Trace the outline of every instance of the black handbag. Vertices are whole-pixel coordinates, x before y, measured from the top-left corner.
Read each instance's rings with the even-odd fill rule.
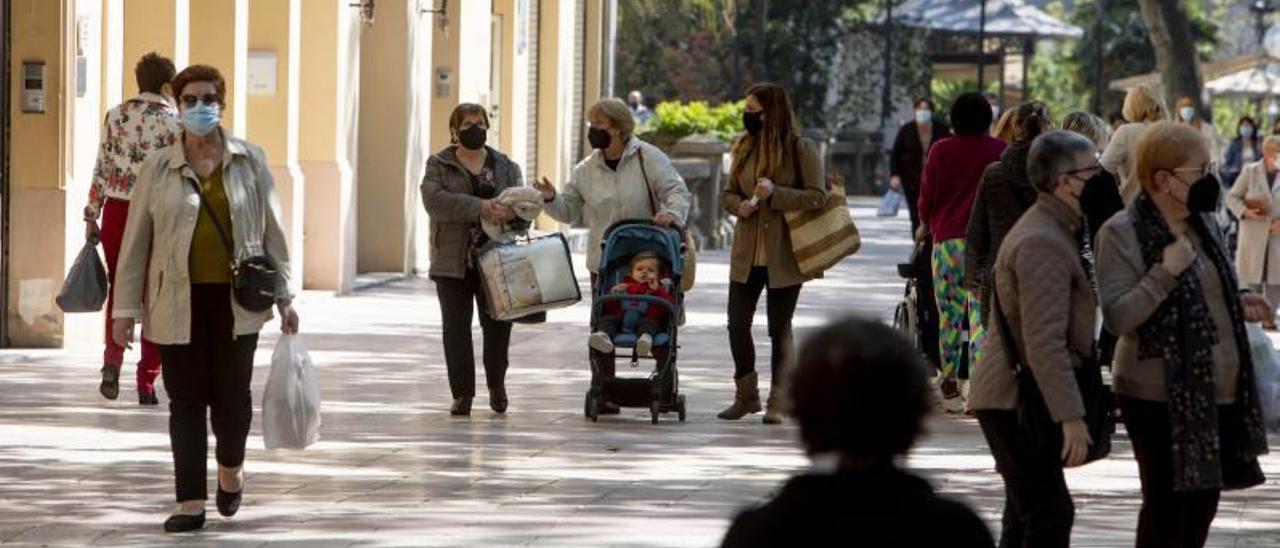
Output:
[[[276,300],[275,291],[278,273],[274,263],[270,258],[262,255],[249,257],[243,260],[236,260],[233,242],[204,198],[198,182],[188,179],[195,188],[202,210],[213,224],[231,259],[232,291],[236,302],[245,309],[252,312],[263,312],[269,310]]]
[[[1016,379],[1018,394],[1016,412],[1020,429],[1031,443],[1056,456],[1061,452],[1063,442],[1061,428],[1053,420],[1029,366],[1026,366],[1012,339],[1012,333],[999,301],[998,292],[993,284],[991,292],[1000,335]],[[1096,357],[1090,356],[1074,369],[1074,376],[1085,407],[1084,423],[1092,442],[1089,446],[1085,463],[1092,462],[1106,457],[1111,451],[1111,437],[1115,430],[1111,417],[1115,402],[1111,389],[1102,382],[1101,370]]]

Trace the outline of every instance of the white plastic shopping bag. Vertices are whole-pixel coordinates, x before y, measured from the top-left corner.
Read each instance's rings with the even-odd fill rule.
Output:
[[[1255,323],[1248,323],[1247,332],[1254,371],[1254,380],[1264,421],[1270,431],[1280,430],[1280,364],[1277,360],[1275,351],[1268,337],[1261,327]]]
[[[320,424],[320,396],[314,366],[299,335],[283,335],[278,342],[273,353],[272,366],[264,392],[262,404],[263,432],[266,449],[303,449],[318,441]]]

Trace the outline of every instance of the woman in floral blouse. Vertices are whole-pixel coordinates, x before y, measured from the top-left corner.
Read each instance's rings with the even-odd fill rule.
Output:
[[[140,94],[111,109],[106,116],[87,206],[84,212],[87,238],[101,240],[106,258],[109,278],[114,287],[116,267],[131,197],[138,169],[150,155],[175,143],[181,130],[169,82],[175,75],[175,65],[168,59],[153,52],[142,57],[134,68]],[[104,397],[113,400],[119,395],[119,376],[123,361],[125,348],[114,343],[110,334],[110,320],[114,302],[110,292],[106,310],[106,338],[100,391]],[[138,365],[136,377],[140,405],[158,405],[153,383],[161,370],[161,360],[157,346],[144,338],[142,342],[142,358]]]

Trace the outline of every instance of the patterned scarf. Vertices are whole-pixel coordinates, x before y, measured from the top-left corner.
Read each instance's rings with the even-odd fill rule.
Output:
[[[1242,466],[1257,467],[1256,456],[1267,452],[1266,438],[1253,380],[1253,368],[1243,321],[1243,312],[1238,297],[1238,285],[1232,264],[1213,230],[1201,215],[1191,215],[1187,221],[1202,241],[1203,257],[1211,262],[1222,283],[1239,356],[1236,402],[1243,411],[1244,421],[1238,426],[1230,424],[1229,431],[1219,432],[1218,407],[1216,403],[1212,347],[1219,343],[1215,324],[1210,314],[1199,278],[1191,267],[1178,277],[1178,285],[1160,307],[1138,330],[1140,359],[1160,358],[1164,363],[1172,441],[1173,483],[1175,491],[1245,487],[1260,480],[1239,472]],[[1145,191],[1136,198],[1129,212],[1141,247],[1144,263],[1148,268],[1162,261],[1164,248],[1175,240],[1165,220]],[[1220,435],[1239,440],[1237,455],[1220,455]]]

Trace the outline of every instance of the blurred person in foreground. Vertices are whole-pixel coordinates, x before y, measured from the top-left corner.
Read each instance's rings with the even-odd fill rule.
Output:
[[[791,478],[772,501],[738,515],[722,542],[724,547],[823,546],[921,546],[944,545],[951,548],[994,547],[987,525],[967,505],[937,496],[926,481],[899,468],[894,462],[904,456],[916,442],[932,404],[926,369],[910,343],[890,328],[874,320],[851,318],[832,322],[814,334],[800,350],[789,388],[793,414],[799,424],[802,445],[814,464],[808,472]]]

